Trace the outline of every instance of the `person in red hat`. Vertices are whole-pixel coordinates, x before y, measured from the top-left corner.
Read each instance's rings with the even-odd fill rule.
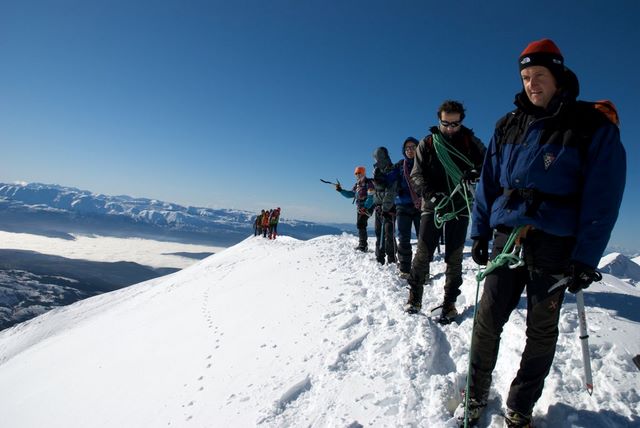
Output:
[[[372,178],[366,178],[366,171],[364,166],[357,166],[354,171],[356,182],[351,191],[344,190],[339,183],[335,186],[337,191],[347,198],[353,199],[357,208],[357,221],[356,225],[359,233],[359,244],[355,249],[364,252],[368,252],[368,239],[367,228],[368,220],[372,213],[374,186]]]
[[[518,59],[522,88],[515,98],[516,109],[498,121],[484,161],[473,207],[471,236],[473,240],[472,257],[478,265],[487,265],[489,242],[493,237],[492,259],[502,252],[509,238],[518,238],[516,247],[522,260],[517,266],[499,266],[487,274],[474,328],[470,358],[468,406],[467,417],[478,422],[489,397],[492,373],[496,364],[501,332],[511,313],[519,303],[522,292],[526,289],[527,309],[526,342],[517,374],[511,385],[506,403],[506,424],[510,427],[530,427],[534,405],[540,397],[555,354],[560,312],[566,289],[575,294],[601,277],[596,270],[616,221],[625,185],[626,157],[617,125],[590,103],[577,100],[579,86],[577,76],[565,66],[563,54],[551,39],[542,39],[528,44]]]

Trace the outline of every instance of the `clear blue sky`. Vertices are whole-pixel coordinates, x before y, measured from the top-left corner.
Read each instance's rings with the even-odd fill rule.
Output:
[[[468,109],[466,122],[487,145],[497,118],[512,109],[513,95],[520,90],[516,57],[530,41],[546,37],[554,38],[581,83],[581,99],[612,99],[619,109],[629,168],[626,192],[620,218],[610,243],[640,249],[640,228],[636,219],[639,207],[640,128],[637,117],[640,32],[638,28],[640,1],[629,1],[443,2],[411,1],[242,1],[0,0],[0,180],[56,183],[104,193],[151,197],[184,204],[254,210],[281,205],[284,217],[333,222],[354,222],[354,206],[318,179],[338,179],[351,186],[354,166],[364,164],[370,170],[374,148],[387,145],[394,161],[400,159],[402,142],[409,134],[421,138],[436,121],[435,110],[444,99],[459,99]]]

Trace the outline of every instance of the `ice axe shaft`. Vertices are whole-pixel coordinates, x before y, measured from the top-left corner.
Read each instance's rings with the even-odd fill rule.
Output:
[[[579,321],[580,337],[582,349],[584,371],[585,375],[585,382],[587,391],[591,396],[593,393],[593,384],[589,350],[588,337],[589,337],[587,329],[586,318],[584,303],[584,292],[581,290],[576,293],[576,299]]]

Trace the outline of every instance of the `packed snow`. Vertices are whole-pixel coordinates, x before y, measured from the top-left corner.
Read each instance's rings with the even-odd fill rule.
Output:
[[[406,282],[399,278],[396,265],[378,265],[373,254],[356,253],[357,238],[346,234],[301,241],[283,236],[274,241],[251,237],[182,271],[60,308],[0,333],[0,411],[2,426],[13,427],[277,427],[324,426],[349,427],[449,427],[464,386],[476,288],[474,263],[467,257],[464,262],[465,283],[457,303],[461,312],[459,323],[442,326],[433,321],[429,309],[438,305],[442,299],[445,264],[439,256],[433,263],[434,286],[425,290],[423,313],[408,316],[401,309],[407,297]],[[640,372],[630,359],[640,352],[640,290],[607,274],[602,283],[592,285],[585,295],[594,381],[594,396],[588,396],[584,383],[575,298],[568,293],[562,310],[557,354],[542,396],[534,410],[535,427],[617,427],[640,426]],[[505,327],[488,408],[482,423],[489,426],[500,423],[500,414],[525,341],[525,297]]]
[[[72,234],[74,240],[56,238],[24,233],[16,233],[0,231],[0,248],[5,249],[27,250],[34,251],[44,254],[51,254],[67,258],[106,262],[128,261],[151,267],[165,267],[184,268],[191,265],[196,261],[192,258],[176,254],[182,253],[217,253],[225,248],[220,247],[172,242],[138,238],[120,238],[94,235],[90,236],[86,235]]]

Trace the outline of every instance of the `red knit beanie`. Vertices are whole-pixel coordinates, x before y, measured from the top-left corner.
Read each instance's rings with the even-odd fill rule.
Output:
[[[530,43],[519,56],[519,69],[522,70],[528,67],[537,65],[547,67],[558,81],[562,80],[562,78],[564,71],[564,59],[557,45],[550,39],[542,39]]]

